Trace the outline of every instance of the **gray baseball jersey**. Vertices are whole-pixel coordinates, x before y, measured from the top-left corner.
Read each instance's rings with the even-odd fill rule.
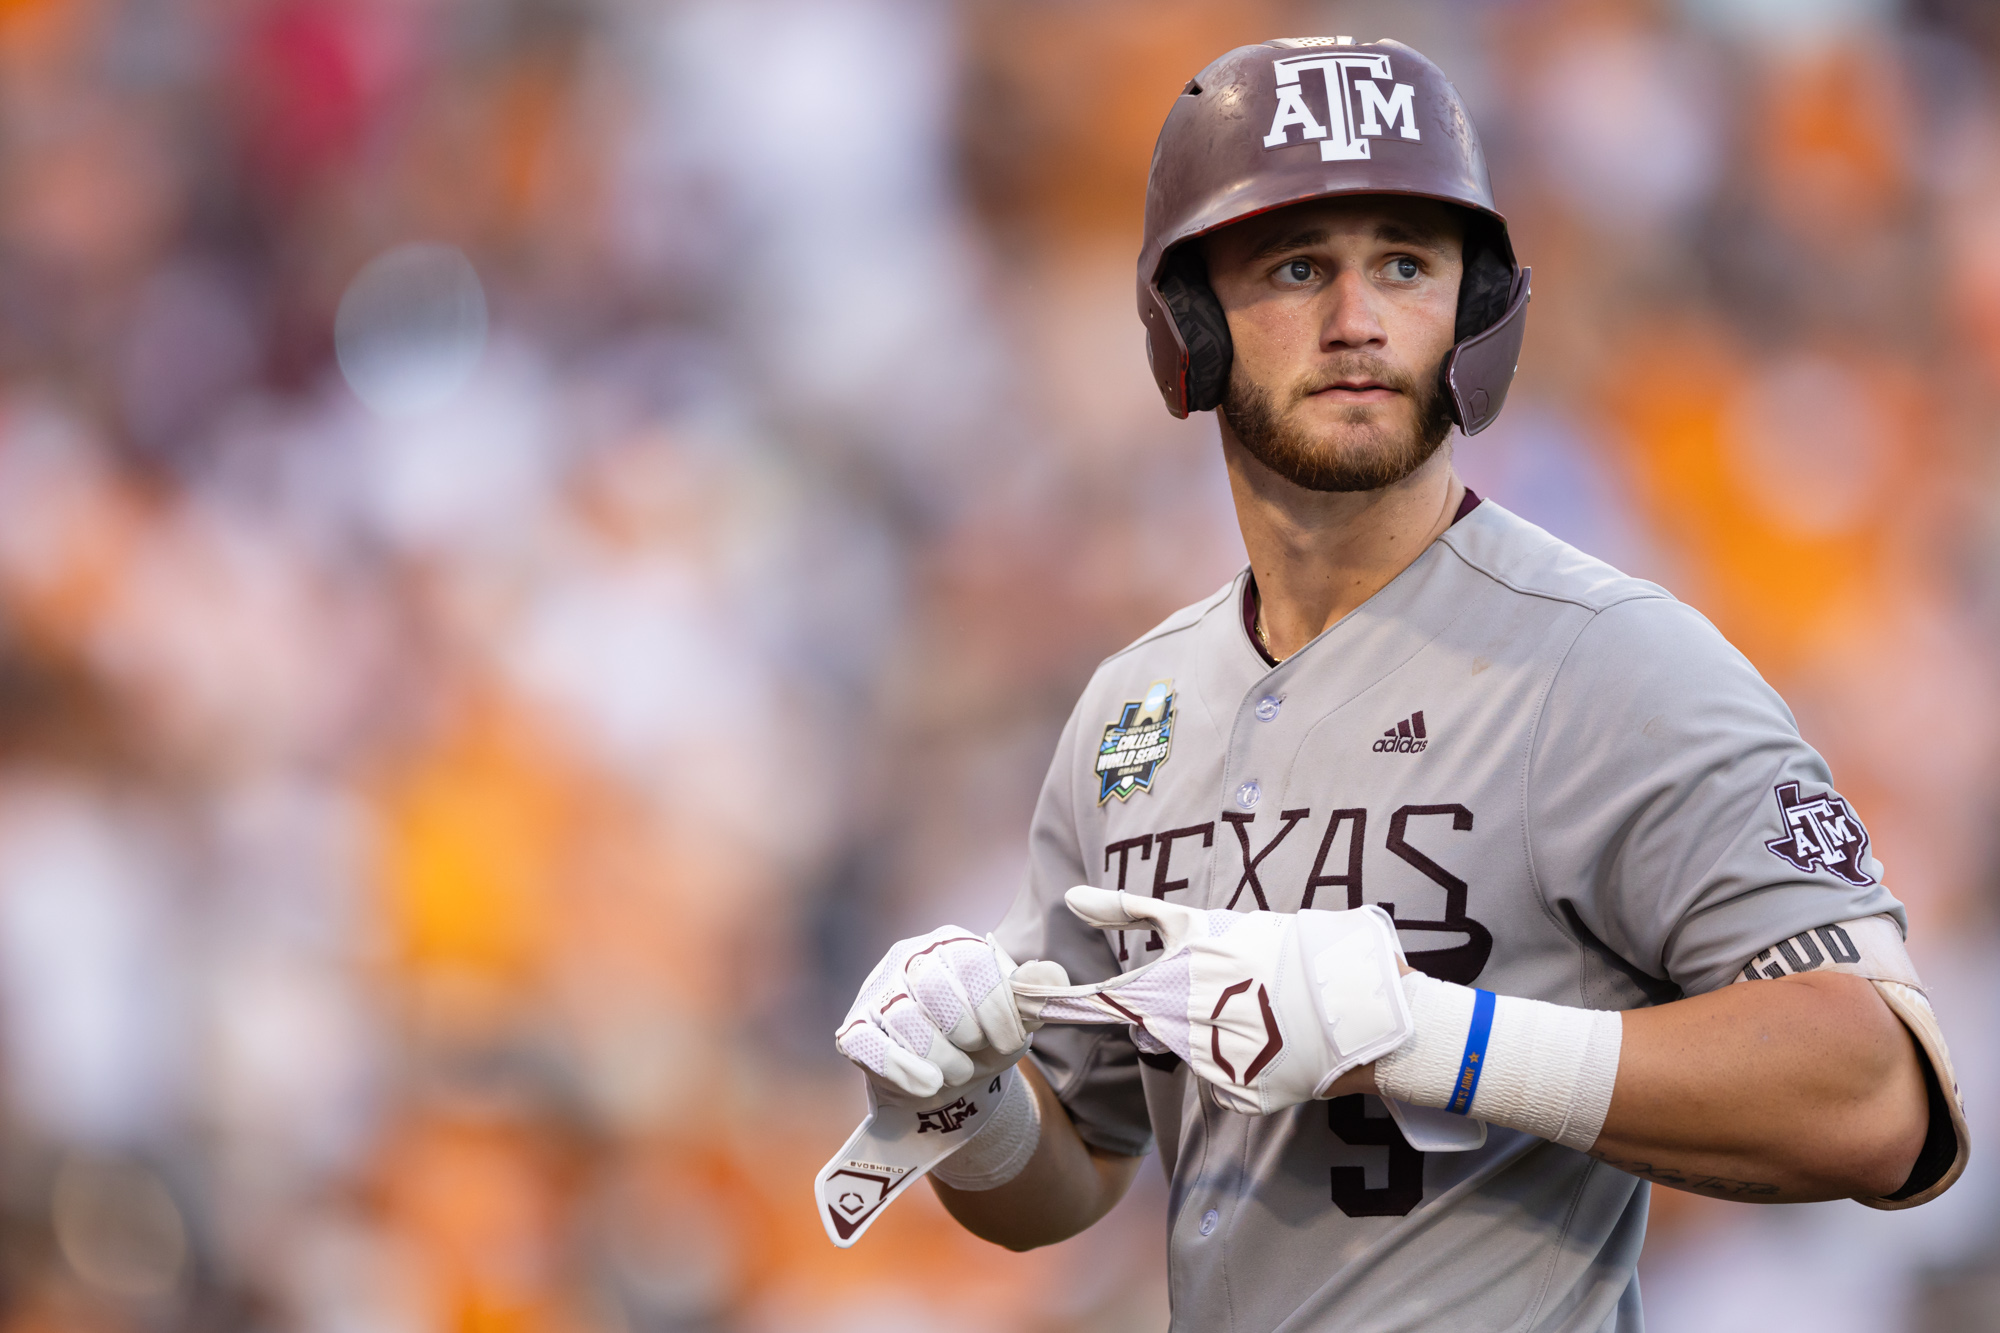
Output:
[[[1091,931],[1065,910],[1063,891],[1084,882],[1211,908],[1290,910],[1381,905],[1392,913],[1414,968],[1501,993],[1602,1010],[1639,1007],[1724,986],[1759,951],[1806,928],[1902,909],[1883,887],[1864,832],[1780,698],[1705,619],[1654,585],[1623,576],[1490,502],[1478,504],[1388,586],[1275,668],[1255,647],[1243,617],[1248,575],[1178,614],[1100,666],[1066,727],[1034,817],[1028,880],[997,934],[1014,958],[1055,958],[1078,981],[1098,980],[1159,955],[1147,931]],[[1424,1155],[1406,1145],[1376,1099],[1350,1096],[1257,1118],[1221,1110],[1174,1057],[1141,1056],[1122,1027],[1049,1027],[1036,1037],[1036,1054],[1087,1142],[1132,1155],[1157,1143],[1171,1181],[1170,1276],[1174,1330],[1636,1330],[1640,1324],[1635,1268],[1645,1229],[1647,1186],[1584,1154],[1497,1126],[1476,1152]]]

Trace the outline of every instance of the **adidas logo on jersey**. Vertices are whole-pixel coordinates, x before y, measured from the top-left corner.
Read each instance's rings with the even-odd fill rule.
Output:
[[[1394,753],[1420,753],[1427,747],[1427,736],[1423,713],[1421,709],[1383,733],[1382,737],[1373,744],[1372,749],[1377,752]]]

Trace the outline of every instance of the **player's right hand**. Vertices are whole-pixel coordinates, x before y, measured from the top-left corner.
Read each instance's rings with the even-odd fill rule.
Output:
[[[1019,1003],[1051,1021],[1133,1021],[1153,1041],[1185,1060],[1226,1108],[1260,1116],[1332,1094],[1340,1076],[1396,1049],[1411,1034],[1411,1018],[1399,978],[1402,961],[1393,922],[1381,908],[1288,913],[1209,910],[1084,884],[1068,891],[1066,905],[1086,924],[1108,931],[1156,929],[1165,948],[1157,960],[1099,983],[1051,994],[1024,977]]]
[[[924,936],[898,941],[869,976],[836,1033],[836,1047],[877,1081],[911,1097],[929,1098],[944,1088],[990,1077],[1021,1059],[1038,1024],[1019,1015],[1009,981],[1017,975],[1041,985],[1067,985],[1067,975],[1059,964],[1040,960],[1018,966],[991,937],[982,938],[959,927],[945,926]]]

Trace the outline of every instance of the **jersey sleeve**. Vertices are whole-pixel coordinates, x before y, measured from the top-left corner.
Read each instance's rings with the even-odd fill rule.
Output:
[[[1672,599],[1643,597],[1600,610],[1580,631],[1550,685],[1531,753],[1526,790],[1529,851],[1544,898],[1560,919],[1580,926],[1636,970],[1693,995],[1725,985],[1755,953],[1796,932],[1885,912],[1906,930],[1902,907],[1881,884],[1882,871],[1859,818],[1834,788],[1827,764],[1800,736],[1791,711],[1744,657],[1699,613]]]
[[[1031,823],[1029,861],[1024,884],[994,935],[1017,962],[1046,958],[1062,964],[1074,984],[1103,980],[1119,972],[1116,960],[1102,933],[1084,925],[1066,906],[1063,894],[1075,885],[1099,881],[1085,861],[1079,828],[1076,773],[1082,771],[1075,753],[1078,723],[1074,713],[1063,733]],[[1151,1152],[1153,1141],[1135,1046],[1122,1026],[1048,1025],[1034,1035],[1033,1054],[1086,1142],[1109,1152],[1138,1156]]]

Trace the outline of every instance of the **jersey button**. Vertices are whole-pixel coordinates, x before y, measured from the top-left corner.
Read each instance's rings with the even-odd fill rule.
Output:
[[[1199,1228],[1199,1234],[1205,1237],[1211,1235],[1219,1223],[1219,1211],[1214,1209],[1209,1209],[1204,1213]]]
[[[1256,779],[1245,781],[1236,791],[1235,800],[1238,806],[1245,810],[1252,810],[1257,806],[1261,798],[1261,785]]]
[[[1277,717],[1282,706],[1283,700],[1275,696],[1266,696],[1257,703],[1255,710],[1255,714],[1260,721],[1269,722]]]

